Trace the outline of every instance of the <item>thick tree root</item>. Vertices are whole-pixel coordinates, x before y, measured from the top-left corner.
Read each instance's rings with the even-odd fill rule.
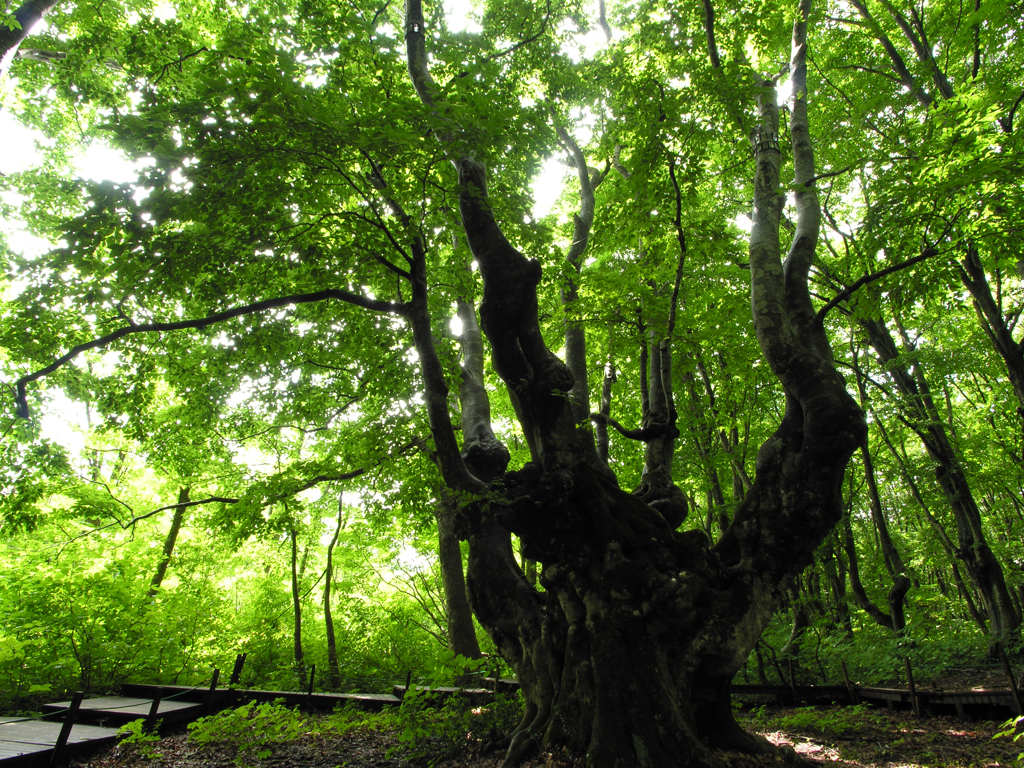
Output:
[[[540,750],[540,746],[535,736],[528,731],[523,730],[514,735],[505,758],[500,768],[517,768],[526,760],[538,754]]]

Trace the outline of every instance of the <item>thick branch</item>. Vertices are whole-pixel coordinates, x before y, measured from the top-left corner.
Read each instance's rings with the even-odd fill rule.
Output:
[[[624,148],[619,144],[615,145],[612,165],[623,178],[628,180],[632,174],[621,162],[621,150]]]
[[[439,89],[429,72],[428,61],[425,39],[425,25],[422,6],[422,0],[406,0],[406,20],[405,37],[407,49],[407,64],[410,77],[417,94],[422,102],[428,106],[433,106]]]
[[[703,0],[705,31],[710,63],[716,69],[721,66],[719,50],[716,42],[714,26],[715,22],[714,9],[711,0]]]
[[[1024,92],[1022,92],[1015,101],[1006,118],[999,118],[998,121],[1003,132],[1009,134],[1013,132],[1013,124],[1016,111],[1024,99]]]
[[[858,289],[893,273],[912,266],[936,255],[938,251],[933,248],[927,248],[921,255],[879,271],[865,275],[846,288],[819,310],[815,319],[817,323],[822,323],[829,311],[848,299]]]
[[[577,421],[585,420],[590,409],[590,397],[587,364],[585,329],[570,317],[578,297],[578,286],[575,277],[581,274],[584,254],[587,247],[594,218],[595,206],[594,186],[584,154],[571,134],[559,121],[553,105],[551,115],[557,135],[570,153],[578,173],[580,204],[579,212],[574,218],[573,238],[566,258],[575,274],[570,274],[561,293],[562,304],[566,314],[565,342],[566,364],[573,376],[574,383],[570,393],[574,415]]]
[[[508,450],[496,437],[493,431],[488,395],[484,385],[484,345],[474,306],[470,301],[459,299],[456,312],[462,323],[461,347],[463,356],[462,379],[459,392],[463,438],[463,458],[475,476],[486,482],[491,482],[505,473],[510,457]],[[461,575],[461,559],[458,570]],[[438,513],[440,519],[441,512],[440,507]]]
[[[128,325],[96,339],[76,346],[44,368],[20,378],[15,382],[17,415],[22,418],[28,418],[30,414],[26,394],[26,384],[42,378],[59,369],[82,353],[92,349],[101,348],[121,338],[136,334],[165,332],[188,329],[200,329],[236,318],[280,307],[336,299],[375,311],[404,315],[408,312],[404,305],[369,298],[337,289],[327,289],[312,293],[291,295],[262,301],[212,314],[203,318],[170,322],[160,322],[137,324],[129,319]]]
[[[599,413],[592,413],[589,418],[596,423],[610,425],[626,438],[646,443],[668,434],[676,438],[679,434],[678,430],[674,425],[656,422],[642,428],[631,430],[623,426],[613,418],[605,414]]]
[[[851,5],[858,11],[888,55],[893,66],[899,77],[901,82],[917,99],[923,106],[929,107],[933,101],[932,96],[921,86],[917,82],[908,69],[902,57],[878,23],[871,14],[863,0],[850,0]]]
[[[598,23],[605,35],[607,42],[611,42],[613,36],[612,34],[612,30],[607,20],[606,8],[606,4],[605,0],[599,0],[598,17]]]
[[[797,212],[796,228],[784,266],[786,302],[790,320],[801,342],[823,358],[831,359],[831,352],[821,324],[815,322],[815,314],[807,289],[808,274],[813,263],[819,238],[821,222],[821,208],[814,182],[815,176],[815,162],[807,109],[807,18],[810,6],[810,0],[802,0],[798,12],[800,16],[793,28],[790,69],[792,93],[790,128],[796,185],[795,200]]]
[[[687,253],[687,243],[682,224],[682,193],[675,172],[676,159],[674,155],[670,158],[669,172],[675,195],[675,205],[674,226],[679,247],[679,256],[673,289],[670,299],[669,317],[667,326],[666,337],[671,342],[674,331],[678,304],[683,272]]]
[[[0,79],[5,74],[15,56],[20,45],[24,39],[28,37],[33,27],[42,19],[45,14],[57,4],[58,0],[28,0],[16,9],[13,15],[20,28],[16,29],[11,29],[4,25],[0,24]]]

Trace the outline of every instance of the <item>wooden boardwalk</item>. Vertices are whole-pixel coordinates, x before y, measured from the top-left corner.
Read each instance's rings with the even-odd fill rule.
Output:
[[[106,696],[86,699],[81,702],[76,721],[76,729],[78,723],[89,723],[117,728],[133,721],[149,716],[154,698],[141,698],[122,696]],[[163,700],[159,702],[156,718],[168,725],[192,721],[206,713],[201,703],[172,700]],[[71,702],[66,701],[43,705],[42,712],[46,715],[59,715],[68,709]]]
[[[385,707],[399,704],[401,700],[390,694],[348,693],[307,693],[291,691],[273,691],[254,689],[218,689],[213,691],[175,686],[160,686],[137,684],[125,684],[122,689],[123,694],[141,697],[151,701],[157,695],[167,698],[173,696],[175,701],[198,703],[214,711],[242,704],[248,701],[269,702],[281,699],[287,705],[319,710],[333,710],[336,706],[350,703],[360,708],[371,711],[380,711]]]
[[[287,705],[319,710],[331,710],[340,705],[350,703],[367,710],[378,711],[389,705],[398,705],[400,700],[391,694],[335,693],[305,693],[290,691],[219,689],[212,690],[173,686],[125,684],[122,696],[103,696],[81,700],[67,743],[60,750],[60,762],[93,749],[110,745],[118,740],[118,727],[142,718],[151,718],[167,726],[184,724],[216,711],[251,701],[267,702],[281,700]],[[0,767],[5,768],[34,768],[48,766],[71,700],[43,705],[44,719],[14,718],[0,719]],[[155,714],[152,705],[159,698]]]
[[[393,694],[325,693],[224,688],[216,688],[216,674],[210,688],[125,684],[121,696],[103,696],[81,700],[66,744],[58,751],[61,762],[90,750],[116,743],[118,726],[143,718],[169,726],[191,722],[205,715],[250,701],[267,702],[282,700],[285,705],[317,710],[333,710],[336,706],[347,704],[374,711],[400,704],[407,686],[394,686]],[[895,708],[911,708],[917,713],[949,714],[1004,719],[1020,711],[1018,691],[966,691],[950,692],[915,689],[910,690],[857,686],[737,685],[732,686],[732,694],[740,696],[768,696],[787,703],[827,703],[853,704],[863,702]],[[48,765],[71,702],[66,701],[44,705],[44,719],[18,718],[0,718],[0,768],[35,768]],[[442,698],[459,694],[482,704],[496,691],[508,692],[518,688],[517,681],[485,679],[481,689],[432,688]]]
[[[6,768],[47,765],[63,723],[31,719],[9,718],[0,720],[0,763]],[[72,757],[85,751],[115,743],[118,737],[116,729],[89,725],[77,725],[72,728],[66,745],[61,752],[62,758]]]
[[[973,690],[969,691],[939,691],[920,689],[915,690],[860,686],[816,686],[746,685],[736,684],[731,687],[733,696],[767,696],[784,703],[830,704],[835,703],[847,705],[867,703],[892,709],[907,709],[940,715],[956,715],[963,719],[967,717],[1003,720],[1019,713],[1014,694],[1010,691]]]

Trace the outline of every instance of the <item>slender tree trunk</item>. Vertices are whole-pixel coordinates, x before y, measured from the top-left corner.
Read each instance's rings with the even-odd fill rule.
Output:
[[[568,393],[574,416],[581,429],[581,445],[588,461],[612,482],[618,482],[605,461],[601,459],[590,424],[590,394],[586,347],[586,333],[581,321],[571,316],[576,312],[579,295],[578,282],[582,273],[583,259],[588,244],[595,213],[595,189],[604,180],[604,175],[589,168],[585,156],[572,136],[559,122],[553,107],[552,115],[559,138],[570,154],[576,167],[579,184],[580,208],[574,219],[573,238],[566,256],[570,273],[561,291],[562,304],[566,315],[565,337],[566,365],[573,378],[573,384]]]
[[[791,632],[786,644],[780,649],[779,656],[784,660],[792,658],[794,661],[798,660],[801,643],[807,628],[810,624],[810,620],[806,606],[800,596],[798,588],[790,591],[789,600],[792,617]]]
[[[883,424],[875,418],[875,422],[884,441],[899,467],[902,475],[918,505],[924,513],[933,532],[950,561],[959,593],[966,603],[970,614],[983,632],[988,634],[988,628],[986,620],[980,613],[963,583],[956,562],[956,546],[950,538],[943,525],[932,513],[925,501],[917,484],[899,452],[893,444]]]
[[[836,550],[835,538],[829,538],[826,549],[825,566],[826,574],[832,589],[836,613],[836,623],[842,626],[847,637],[853,638],[853,629],[847,597],[846,579],[847,569],[845,562]]]
[[[870,508],[883,556],[883,561],[893,583],[888,596],[888,600],[893,632],[898,637],[902,636],[906,626],[905,607],[906,596],[911,586],[911,580],[906,574],[904,565],[898,550],[891,539],[878,490],[873,462],[866,440],[861,447],[861,453],[864,465],[865,476],[869,491]]]
[[[153,598],[160,589],[166,573],[186,511],[187,506],[177,506],[174,511],[170,528],[165,540],[161,557],[151,581],[148,597]],[[179,491],[177,505],[186,505],[190,500],[190,488],[182,487]]]
[[[961,462],[948,438],[945,427],[933,403],[931,393],[918,362],[913,374],[902,359],[890,332],[883,322],[873,320],[861,320],[883,368],[888,371],[902,397],[902,406],[935,465],[936,478],[950,506],[956,522],[958,545],[953,554],[963,562],[980,594],[990,620],[989,631],[990,650],[993,654],[997,649],[1018,636],[1021,620],[1015,609],[1006,584],[1002,568],[988,544],[983,527],[981,513],[970,487]]]
[[[477,638],[465,583],[462,554],[456,529],[456,516],[458,512],[458,502],[448,493],[443,490],[436,514],[439,543],[439,558],[443,587],[446,599],[448,636],[449,645],[452,652],[468,659],[478,659],[482,657]],[[459,684],[466,684],[469,679],[464,677]]]
[[[1012,387],[1018,403],[1017,412],[1024,429],[1024,344],[1013,339],[1011,327],[1008,321],[1009,316],[1005,313],[1000,301],[993,295],[990,283],[975,244],[968,244],[967,251],[959,270],[962,282],[971,294],[974,307],[981,325],[993,347],[1003,360]]]
[[[335,531],[327,548],[327,557],[323,598],[329,677],[331,688],[336,689],[340,686],[341,681],[336,638],[331,605],[331,596],[333,581],[333,553],[343,527],[343,494],[339,492],[338,499],[338,514]]]
[[[615,362],[609,357],[604,370],[601,399],[598,413],[602,418],[596,421],[595,426],[598,457],[607,465],[609,460],[609,448],[608,419],[611,413],[612,387],[616,380]]]
[[[291,548],[291,585],[294,623],[293,628],[293,646],[294,666],[300,687],[306,687],[306,677],[302,636],[302,620],[301,599],[299,581],[299,565],[297,531],[292,524],[289,529]]]
[[[857,605],[869,615],[876,623],[893,631],[892,617],[884,613],[868,596],[860,578],[858,557],[855,540],[850,519],[848,515],[843,518],[844,535],[843,544],[847,557],[848,569],[851,588]]]

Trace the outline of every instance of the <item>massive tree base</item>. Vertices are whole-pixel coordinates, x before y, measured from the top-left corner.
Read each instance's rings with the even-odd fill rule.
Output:
[[[715,748],[760,755],[778,751],[764,740],[743,731],[733,717],[729,692],[731,681],[776,608],[787,573],[796,573],[808,562],[820,533],[813,524],[801,529],[787,524],[804,517],[806,502],[826,508],[835,504],[841,474],[823,472],[821,451],[811,463],[784,462],[785,426],[758,470],[777,482],[756,489],[737,513],[737,534],[713,548],[702,531],[675,532],[653,509],[586,466],[544,473],[536,464],[505,476],[504,503],[478,508],[470,536],[469,589],[475,613],[518,674],[527,707],[524,721],[514,736],[505,765],[511,767],[540,748],[583,754],[594,768],[711,768],[720,765]],[[529,587],[512,554],[509,529],[520,535],[525,555],[546,564],[541,573],[542,594]],[[788,559],[780,563],[757,551],[771,538],[791,540]],[[777,508],[772,531],[761,531],[755,522],[771,504]],[[850,429],[849,446],[830,458],[839,462],[855,445],[859,429]],[[801,504],[786,499],[786,488],[801,486]],[[850,424],[863,424],[855,411]]]

